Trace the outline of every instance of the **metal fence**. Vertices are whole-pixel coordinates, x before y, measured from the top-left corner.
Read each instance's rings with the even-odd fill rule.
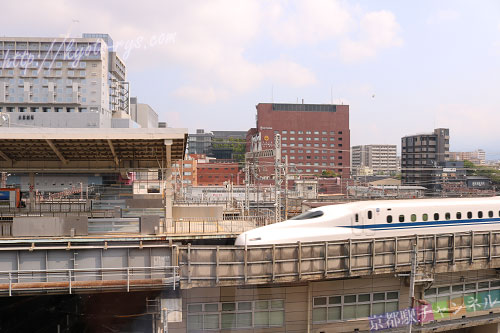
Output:
[[[270,218],[262,216],[233,216],[224,218],[196,217],[186,217],[173,221],[173,226],[167,226],[166,230],[167,234],[197,234],[212,233],[235,234],[256,228],[271,223]]]
[[[227,285],[285,283],[304,280],[318,280],[326,278],[341,278],[377,274],[384,274],[410,270],[411,253],[413,244],[417,244],[419,269],[423,271],[440,272],[465,271],[471,269],[500,268],[500,231],[460,233],[365,239],[351,239],[338,241],[243,247],[237,246],[183,246],[179,247],[178,263],[181,268],[181,281],[186,287]]]
[[[88,218],[88,233],[91,234],[122,233],[131,233],[135,234],[140,233],[140,218],[115,218]]]
[[[127,291],[140,289],[163,288],[169,286],[175,289],[179,281],[179,274],[177,266],[161,266],[157,267],[136,267],[81,269],[64,269],[0,271],[0,294],[8,294],[9,296],[34,293],[39,292],[65,292],[70,293],[81,291],[115,289]]]

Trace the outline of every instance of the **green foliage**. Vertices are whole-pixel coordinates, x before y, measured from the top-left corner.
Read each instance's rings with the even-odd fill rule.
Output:
[[[233,158],[234,159],[239,162],[243,162],[245,157],[246,147],[246,139],[232,138],[227,139],[217,138],[212,138],[212,148],[219,149],[231,149]]]
[[[494,185],[499,185],[500,183],[500,170],[487,166],[484,166],[476,165],[471,162],[467,160],[464,161],[464,166],[466,170],[468,176],[481,176],[490,178],[490,179]]]
[[[323,170],[321,176],[325,178],[334,178],[339,177],[339,174],[338,174],[332,170]]]

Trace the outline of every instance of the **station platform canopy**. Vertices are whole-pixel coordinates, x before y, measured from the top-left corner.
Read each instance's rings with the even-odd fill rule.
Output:
[[[161,169],[170,166],[172,160],[183,159],[187,140],[187,129],[159,128],[66,128],[9,128],[1,127],[0,132],[0,171],[7,172],[31,172],[35,171],[58,172],[124,172],[136,170]]]

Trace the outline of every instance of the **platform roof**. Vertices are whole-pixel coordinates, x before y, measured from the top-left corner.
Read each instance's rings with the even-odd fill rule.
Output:
[[[0,171],[33,171],[116,172],[120,172],[144,169],[157,169],[166,167],[174,160],[183,158],[187,140],[187,129],[157,128],[139,128],[135,129],[107,128],[8,128],[0,127]]]

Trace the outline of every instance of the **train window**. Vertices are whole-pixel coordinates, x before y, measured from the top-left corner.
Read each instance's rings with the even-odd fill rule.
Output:
[[[427,221],[428,219],[428,214],[424,213],[422,216],[422,220],[424,221]]]
[[[482,218],[483,216],[483,212],[482,211],[478,211],[478,218]]]
[[[304,220],[309,219],[316,218],[320,217],[324,215],[323,211],[317,210],[319,211],[309,211],[301,214],[294,217],[290,218],[290,220]]]
[[[488,215],[490,218],[493,217],[493,211],[489,211],[488,214]]]
[[[456,219],[461,219],[461,212],[457,212],[456,215]]]
[[[355,222],[359,222],[359,215],[357,214],[355,214]]]
[[[439,213],[434,213],[434,220],[439,220]]]
[[[368,218],[368,219],[372,219],[373,215],[371,210],[369,210],[367,214]]]
[[[392,215],[387,215],[387,223],[392,223]]]
[[[445,218],[446,220],[450,220],[451,219],[451,215],[448,211],[446,214],[445,212]]]
[[[414,222],[416,221],[416,214],[411,214],[411,221]]]
[[[470,219],[472,218],[472,212],[467,212],[467,218]]]
[[[399,215],[399,222],[404,222],[405,218],[405,216],[403,215]]]

